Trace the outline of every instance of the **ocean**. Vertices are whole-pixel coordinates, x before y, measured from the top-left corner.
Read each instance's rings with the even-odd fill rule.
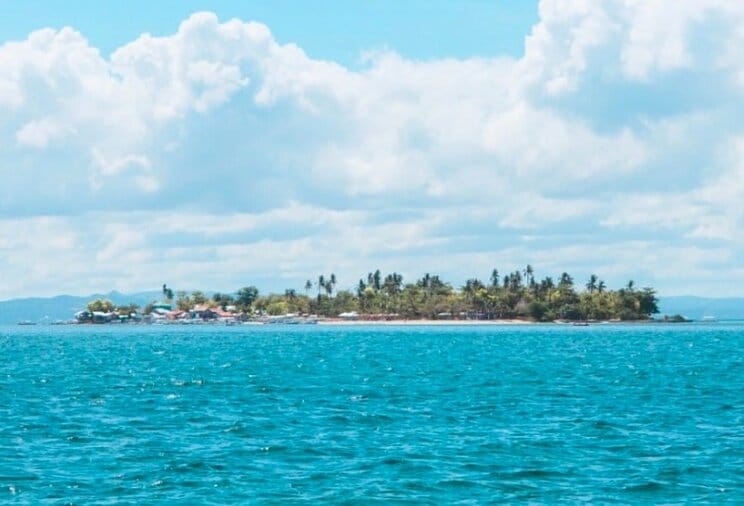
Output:
[[[744,503],[744,323],[649,325],[434,327],[326,327],[322,326],[174,327],[121,326],[3,327],[0,332],[0,502],[11,504],[168,504],[333,503],[362,504],[605,503]]]

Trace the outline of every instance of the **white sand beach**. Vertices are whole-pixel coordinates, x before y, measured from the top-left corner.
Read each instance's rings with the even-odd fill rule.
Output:
[[[318,325],[337,326],[492,326],[515,325],[525,325],[536,324],[534,322],[516,319],[500,320],[401,320],[355,320],[328,319],[317,321]]]

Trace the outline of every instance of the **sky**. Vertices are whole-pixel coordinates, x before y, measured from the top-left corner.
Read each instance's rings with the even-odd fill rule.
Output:
[[[571,272],[580,282],[595,272],[612,288],[632,280],[666,295],[744,296],[744,85],[744,3],[725,0],[617,0],[312,2],[269,1],[58,2],[0,0],[0,213],[0,298],[158,289],[164,282],[176,289],[233,290],[252,283],[264,291],[301,290],[306,279],[336,273],[340,288],[350,288],[370,270],[397,271],[409,282],[431,271],[459,286],[472,277],[487,279],[493,267],[505,272],[531,264],[539,276]]]

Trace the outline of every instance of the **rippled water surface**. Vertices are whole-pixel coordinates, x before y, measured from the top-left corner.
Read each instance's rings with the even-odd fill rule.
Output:
[[[216,504],[256,502],[467,503],[503,502],[744,503],[744,324],[656,326],[401,328],[252,327],[232,328],[65,327],[5,328],[0,335],[0,502],[28,504],[50,503]]]

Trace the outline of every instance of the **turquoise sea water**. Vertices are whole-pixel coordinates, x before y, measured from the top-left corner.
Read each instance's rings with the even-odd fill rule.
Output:
[[[0,337],[0,502],[14,504],[197,504],[318,502],[435,504],[507,502],[560,503],[744,503],[744,324],[650,326],[402,328],[248,327],[237,328],[67,327],[3,328]]]

